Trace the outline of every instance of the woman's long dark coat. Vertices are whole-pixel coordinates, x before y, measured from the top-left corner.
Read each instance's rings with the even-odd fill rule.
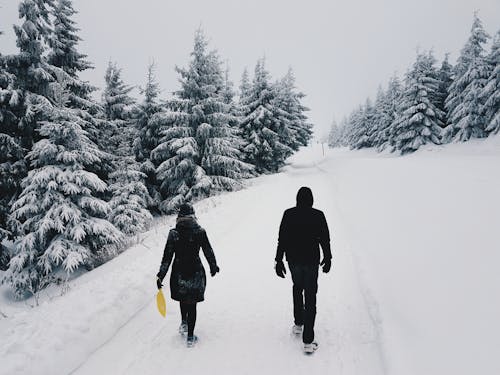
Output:
[[[215,256],[205,231],[192,217],[184,217],[179,219],[175,228],[170,230],[164,252],[159,272],[157,277],[163,280],[173,259],[172,269],[170,281],[171,298],[178,301],[187,302],[200,302],[204,300],[204,294],[206,286],[206,274],[199,255],[200,246],[212,271],[217,265]]]

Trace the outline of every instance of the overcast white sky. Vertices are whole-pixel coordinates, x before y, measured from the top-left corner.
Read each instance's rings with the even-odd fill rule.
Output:
[[[276,78],[284,74],[290,65],[295,71],[298,87],[307,94],[305,102],[310,108],[309,116],[320,132],[328,128],[333,117],[339,120],[368,96],[374,96],[380,83],[385,83],[394,72],[403,73],[413,61],[417,47],[424,49],[433,48],[438,58],[450,51],[453,61],[468,36],[474,9],[478,11],[487,31],[492,35],[500,28],[500,0],[301,0],[174,0],[75,0],[74,5],[79,12],[77,19],[83,40],[80,48],[95,65],[95,70],[84,73],[84,78],[101,88],[107,61],[116,60],[123,69],[124,79],[131,85],[143,85],[148,60],[154,58],[158,66],[158,77],[165,93],[178,89],[177,75],[174,70],[175,65],[184,65],[188,60],[195,28],[201,24],[211,41],[211,45],[219,50],[221,56],[229,61],[233,80],[238,85],[242,71],[246,65],[252,71],[257,58],[265,54],[268,68]],[[19,22],[17,12],[18,0],[0,0],[0,27],[6,34],[0,38],[0,52],[7,53],[15,51],[15,39],[11,25]]]

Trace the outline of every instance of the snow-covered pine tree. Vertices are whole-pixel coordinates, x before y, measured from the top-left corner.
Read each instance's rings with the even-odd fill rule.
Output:
[[[47,58],[49,64],[60,68],[69,75],[72,79],[68,79],[68,88],[70,95],[68,106],[72,108],[83,108],[96,110],[98,106],[90,97],[91,93],[97,89],[79,78],[79,74],[84,71],[94,67],[87,59],[87,55],[80,53],[77,48],[81,39],[78,35],[78,29],[73,18],[76,13],[72,4],[72,0],[56,0],[51,11],[53,18],[53,31],[48,41],[51,48]]]
[[[2,252],[1,244],[3,239],[12,237],[11,227],[9,229],[9,213],[12,200],[17,194],[20,188],[20,182],[25,174],[25,169],[24,154],[20,145],[21,133],[18,123],[18,114],[22,113],[21,103],[18,99],[18,93],[13,87],[13,83],[14,77],[7,71],[6,60],[6,56],[0,55],[0,190],[2,193],[0,197],[0,252]]]
[[[373,119],[372,121],[373,125],[371,130],[369,134],[369,142],[372,147],[379,147],[383,141],[383,130],[387,127],[387,123],[390,121],[389,114],[388,105],[386,93],[382,87],[383,86],[379,86],[376,97],[375,102],[373,106]]]
[[[134,99],[129,95],[133,87],[126,85],[122,78],[122,73],[121,69],[117,67],[117,64],[109,61],[105,76],[105,86],[102,98],[102,104],[105,122],[102,125],[100,137],[102,144],[98,144],[103,149],[114,155],[120,154],[119,148],[126,147],[128,153],[131,148],[134,138],[135,131],[131,117],[132,112],[130,107],[135,103]]]
[[[498,31],[495,37],[492,47],[491,52],[488,57],[488,61],[491,66],[491,72],[487,82],[481,93],[481,98],[484,102],[482,109],[482,113],[484,114],[486,123],[486,128],[485,130],[491,134],[497,134],[500,130],[500,31]]]
[[[281,80],[276,83],[277,94],[274,103],[277,109],[276,117],[280,127],[278,133],[280,136],[280,141],[291,148],[292,150],[297,151],[299,147],[307,145],[312,136],[312,124],[307,123],[307,117],[304,113],[309,110],[301,103],[301,99],[306,95],[301,92],[296,91],[295,82],[295,77],[291,68],[289,68],[288,72]]]
[[[116,227],[128,235],[132,235],[149,227],[152,218],[146,207],[150,206],[151,197],[145,184],[146,175],[140,171],[140,165],[135,159],[133,145],[140,130],[134,124],[131,105],[135,102],[129,95],[132,88],[126,85],[121,78],[121,69],[117,68],[116,64],[109,63],[105,78],[106,85],[103,96],[103,104],[107,134],[109,134],[107,150],[113,155],[113,171],[109,174],[108,181],[111,198],[109,203],[111,208],[108,218]],[[154,77],[151,81],[153,86],[149,87],[148,99],[151,106],[155,100]]]
[[[392,126],[393,130],[391,135],[393,138],[391,143],[396,147],[394,148],[404,154],[416,151],[423,145],[429,143],[439,144],[441,135],[441,121],[442,115],[440,110],[430,101],[430,96],[434,95],[438,89],[439,82],[436,78],[434,63],[434,59],[431,53],[418,53],[416,60],[412,67],[407,74],[405,82],[405,87],[402,96],[400,106],[400,111]]]
[[[453,66],[449,62],[449,54],[447,53],[442,63],[437,75],[439,82],[438,88],[435,99],[435,104],[444,116],[440,119],[444,127],[447,125],[447,113],[445,105],[446,99],[448,95],[449,89],[453,81]]]
[[[60,273],[68,275],[80,266],[92,264],[95,255],[107,245],[119,244],[122,234],[104,218],[109,211],[109,205],[95,196],[106,189],[106,184],[94,174],[88,171],[89,166],[100,161],[101,152],[88,138],[83,130],[85,124],[78,111],[65,106],[69,99],[69,93],[65,90],[64,81],[59,81],[59,87],[53,87],[52,107],[47,121],[42,122],[38,131],[42,139],[35,143],[28,155],[32,168],[22,183],[23,190],[13,207],[12,215],[19,223],[19,240],[16,244],[16,253],[12,258],[5,279],[19,296],[27,292],[35,293],[53,280]]]
[[[339,147],[340,147],[341,139],[341,130],[337,124],[337,122],[333,119],[331,124],[329,133],[328,134],[328,146],[332,148]]]
[[[371,136],[374,130],[375,111],[370,99],[368,97],[364,105],[360,110],[358,116],[356,116],[352,135],[352,139],[351,148],[355,149],[368,148],[373,146],[371,143]]]
[[[127,235],[131,236],[148,229],[152,220],[152,214],[145,208],[149,206],[150,195],[144,183],[146,176],[143,172],[138,170],[138,166],[133,157],[124,157],[120,163],[120,169],[110,174],[110,180],[112,183],[109,187],[112,197],[109,203],[111,209],[108,218],[119,230]]]
[[[394,139],[394,133],[395,129],[393,127],[395,120],[399,115],[401,101],[403,90],[403,86],[398,76],[394,75],[389,81],[386,93],[386,112],[389,118],[389,121],[385,123],[385,127],[379,128],[379,135],[377,141],[378,152],[387,149],[394,151],[394,144],[392,143]]]
[[[159,102],[160,87],[155,75],[156,67],[153,61],[148,67],[146,82],[145,87],[140,90],[144,97],[142,103],[137,106],[135,118],[137,131],[133,146],[136,160],[140,163],[140,171],[146,175],[145,183],[151,198],[149,209],[154,212],[158,211],[158,208],[161,201],[161,196],[159,192],[159,185],[156,179],[156,167],[151,158],[151,151],[157,147],[160,139],[160,129],[162,124],[161,117],[154,115],[164,110],[164,105]]]
[[[102,109],[98,103],[92,98],[92,93],[98,89],[88,82],[81,79],[80,74],[85,71],[93,68],[92,64],[87,60],[87,56],[78,51],[78,45],[81,40],[78,34],[79,30],[75,23],[74,18],[77,13],[73,6],[72,0],[55,0],[51,11],[53,22],[53,31],[48,39],[50,48],[47,58],[49,64],[62,70],[66,75],[65,79],[70,96],[67,106],[73,108],[81,110],[80,116],[85,118],[85,122],[87,135],[92,142],[104,146],[100,134],[100,127],[103,125],[99,115]],[[110,155],[104,154],[101,158],[101,164],[92,166],[91,171],[97,174],[102,179],[106,180],[108,174],[112,169]]]
[[[165,126],[161,143],[153,152],[153,156],[158,163],[157,177],[161,184],[161,190],[165,199],[162,203],[162,210],[166,212],[174,212],[181,203],[208,196],[212,192],[237,189],[241,186],[240,179],[248,175],[252,168],[241,160],[238,136],[230,125],[233,118],[231,107],[226,104],[223,97],[224,79],[220,61],[216,51],[207,51],[207,41],[201,29],[195,33],[194,47],[189,65],[186,69],[176,68],[180,75],[181,89],[175,93],[175,98],[170,101],[170,110],[163,114]]]
[[[243,138],[246,144],[244,150],[247,161],[255,166],[258,173],[277,171],[284,163],[285,159],[293,153],[293,150],[288,146],[280,141],[279,130],[280,125],[276,117],[277,109],[274,103],[277,93],[274,86],[269,81],[269,74],[265,67],[264,59],[260,59],[256,64],[253,82],[250,91],[245,99],[245,103],[246,113],[240,125]]]
[[[29,150],[38,136],[35,131],[39,121],[46,120],[51,109],[51,105],[46,96],[50,90],[49,83],[53,81],[53,67],[48,64],[44,56],[45,45],[52,31],[49,16],[49,7],[52,6],[53,0],[22,0],[19,6],[19,16],[22,21],[22,26],[14,25],[14,29],[17,39],[16,43],[20,51],[18,55],[6,56],[7,69],[13,78],[12,86],[16,91],[15,98],[11,98],[12,104],[16,106],[19,99],[21,111],[18,116],[20,129],[22,129],[22,147]]]
[[[454,140],[466,141],[472,138],[481,138],[487,136],[486,127],[486,119],[482,109],[484,102],[481,97],[481,93],[485,86],[490,72],[490,67],[484,56],[484,45],[489,37],[484,30],[481,21],[475,13],[470,36],[463,49],[455,67],[455,77],[449,88],[449,94],[446,100],[445,106],[448,111],[448,125],[444,130],[443,140],[447,142]]]

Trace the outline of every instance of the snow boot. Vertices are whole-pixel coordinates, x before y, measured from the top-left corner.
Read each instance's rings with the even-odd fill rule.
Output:
[[[313,342],[309,344],[304,344],[304,353],[307,354],[311,354],[315,352],[318,348],[318,346],[319,346],[317,342]]]
[[[191,336],[188,336],[187,339],[187,346],[188,348],[192,348],[198,340],[198,337],[195,335]]]
[[[184,336],[187,334],[188,328],[187,323],[186,321],[182,321],[180,325],[178,330],[181,335]]]
[[[302,334],[303,330],[303,326],[301,325],[294,325],[292,328],[292,332],[294,335],[298,335]]]

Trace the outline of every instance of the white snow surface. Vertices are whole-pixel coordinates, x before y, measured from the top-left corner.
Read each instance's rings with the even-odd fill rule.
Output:
[[[63,294],[54,287],[42,292],[40,306],[31,307],[33,300],[15,302],[4,285],[0,290],[0,374],[272,374],[390,374],[421,375],[500,374],[500,274],[498,270],[500,258],[500,140],[499,136],[490,139],[440,147],[428,145],[413,155],[402,157],[368,151],[326,150],[326,157],[318,145],[305,148],[291,158],[281,173],[253,179],[246,189],[206,199],[195,205],[200,224],[206,228],[222,273],[208,280],[206,301],[199,304],[196,332],[201,341],[190,350],[176,331],[180,321],[178,303],[169,299],[168,274],[166,278],[167,316],[163,319],[156,310],[155,280],[168,230],[174,223],[174,217],[162,217],[152,230],[141,235],[137,244],[110,262],[71,281],[70,290]],[[289,334],[293,323],[291,280],[276,278],[273,268],[278,229],[283,211],[294,204],[296,191],[302,186],[312,187],[316,207],[324,211],[332,233],[333,268],[329,274],[320,273],[316,333],[320,347],[312,357],[302,354],[301,341]]]

